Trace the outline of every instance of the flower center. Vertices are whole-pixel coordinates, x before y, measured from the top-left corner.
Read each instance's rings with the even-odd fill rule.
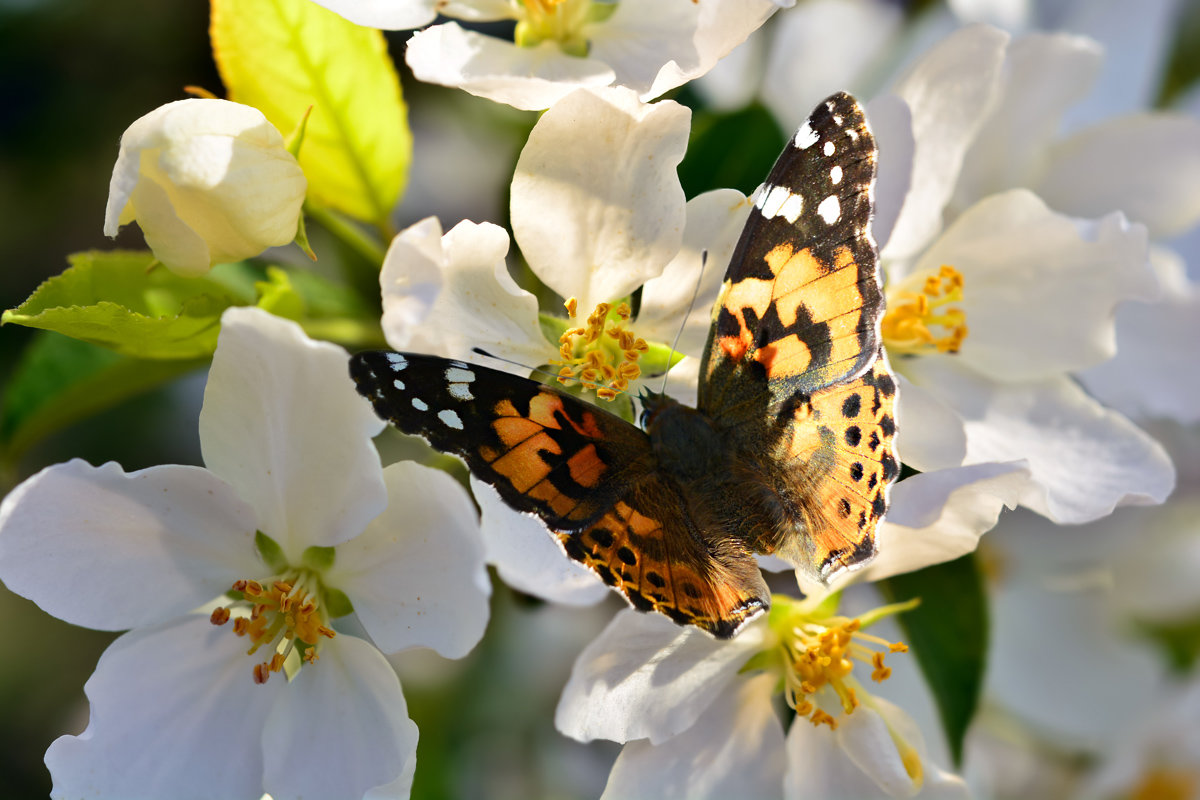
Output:
[[[549,362],[559,367],[558,382],[568,386],[575,382],[590,390],[594,390],[599,398],[613,401],[619,393],[627,390],[631,381],[638,378],[642,371],[637,362],[643,353],[650,349],[646,341],[635,336],[627,327],[632,313],[628,303],[622,302],[613,307],[610,303],[599,303],[587,319],[585,326],[568,327],[560,336],[558,340],[560,358]],[[569,319],[576,319],[577,301],[571,297],[565,304]]]
[[[1159,766],[1149,770],[1129,794],[1130,800],[1188,800],[1196,797],[1200,789],[1200,774],[1192,770]]]
[[[544,41],[555,41],[565,54],[582,57],[587,55],[589,47],[588,41],[583,32],[584,24],[610,4],[600,4],[600,8],[594,10],[592,0],[517,0],[519,18],[513,39],[518,46],[533,47]]]
[[[856,662],[870,666],[872,681],[881,682],[891,676],[891,669],[884,663],[887,653],[907,651],[907,646],[899,642],[894,643],[862,631],[864,626],[885,616],[915,607],[914,602],[884,606],[862,617],[849,618],[831,613],[823,604],[814,607],[810,603],[777,596],[773,600],[771,627],[778,639],[778,647],[782,658],[785,699],[800,717],[806,718],[814,725],[828,724],[831,729],[838,727],[835,717],[819,706],[823,697],[836,700],[842,711],[852,713],[860,704],[859,692],[865,692],[853,674]]]
[[[232,618],[234,610],[243,611],[234,620],[232,632],[251,641],[246,655],[253,655],[266,645],[270,658],[255,665],[253,671],[255,683],[266,683],[272,672],[278,672],[287,665],[291,675],[303,664],[317,661],[320,638],[334,638],[335,632],[327,626],[328,613],[319,600],[322,593],[319,579],[308,570],[294,570],[288,574],[269,581],[266,585],[254,580],[237,580],[232,587],[232,591],[241,595],[241,600],[213,610],[210,620],[214,625],[223,625]]]
[[[965,314],[960,308],[946,308],[949,304],[962,302],[963,276],[950,265],[943,265],[936,274],[931,271],[911,275],[888,298],[888,308],[882,324],[883,338],[890,353],[925,353],[932,352],[957,353],[968,333]]]

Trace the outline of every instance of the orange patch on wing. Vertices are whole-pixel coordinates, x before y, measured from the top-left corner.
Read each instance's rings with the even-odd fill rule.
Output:
[[[491,465],[496,472],[507,478],[518,492],[524,493],[547,476],[551,468],[539,453],[544,450],[557,454],[561,452],[557,443],[548,435],[543,432],[526,440],[494,461]]]
[[[600,476],[606,471],[607,466],[599,456],[594,445],[589,444],[567,460],[567,466],[572,479],[581,486],[587,488],[593,487],[599,482]]]
[[[543,502],[550,506],[555,513],[562,517],[566,517],[577,507],[577,500],[561,492],[548,480],[541,480],[526,492],[529,497]]]
[[[514,447],[536,435],[543,433],[545,426],[526,418],[513,416],[498,417],[492,424],[493,429],[506,447]]]

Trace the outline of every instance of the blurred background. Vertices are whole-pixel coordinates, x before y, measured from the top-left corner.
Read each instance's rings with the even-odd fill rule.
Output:
[[[94,248],[141,247],[140,233],[131,225],[113,245],[101,233],[108,183],[121,133],[135,118],[166,102],[184,97],[182,87],[194,84],[224,95],[209,51],[207,2],[144,3],[133,0],[0,0],[0,309],[16,306],[45,278],[63,270],[67,253]],[[414,652],[397,658],[412,717],[421,730],[414,798],[579,798],[599,796],[618,748],[608,744],[578,745],[555,733],[552,712],[574,657],[621,604],[616,599],[592,609],[553,608],[516,594],[496,582],[492,623],[485,639],[468,658],[456,663]],[[8,634],[0,658],[0,799],[47,797],[51,784],[41,757],[54,737],[83,730],[88,716],[83,686],[102,650],[115,635],[71,627],[0,587],[0,614]],[[418,84],[404,71],[402,32],[388,36],[402,78],[415,139],[413,170],[406,197],[397,212],[397,229],[436,212],[447,228],[461,218],[507,223],[507,185],[520,147],[535,117],[454,91]],[[112,409],[43,441],[0,475],[1,493],[46,465],[78,456],[96,464],[116,459],[129,471],[161,463],[201,464],[196,427],[204,376],[199,372]],[[773,160],[784,134],[758,105],[720,112],[705,109],[701,93],[688,87],[672,96],[696,108],[695,131],[702,133],[681,169],[688,196],[722,185],[751,191]],[[1170,100],[1200,74],[1200,1],[1188,0],[1182,6],[1162,85],[1161,100]],[[35,331],[8,325],[0,333],[0,388]],[[933,2],[897,3],[915,15]]]

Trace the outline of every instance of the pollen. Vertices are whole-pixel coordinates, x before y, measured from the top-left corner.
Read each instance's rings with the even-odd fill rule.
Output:
[[[818,613],[803,603],[779,598],[781,611],[772,622],[781,656],[785,699],[797,714],[817,726],[824,725],[836,730],[839,721],[822,704],[846,714],[853,713],[861,704],[860,694],[867,692],[854,677],[855,667],[860,664],[869,668],[871,679],[879,683],[890,678],[891,669],[885,662],[887,654],[907,651],[907,646],[900,642],[891,642],[863,631],[865,617],[868,624],[884,616],[913,607],[911,603],[886,606],[862,617],[849,618],[842,616]]]
[[[318,601],[320,590],[319,583],[301,571],[293,575],[263,583],[252,580],[238,580],[232,586],[232,591],[241,595],[241,600],[226,607],[220,607],[211,612],[210,621],[215,625],[223,625],[233,619],[232,630],[237,636],[247,638],[250,644],[246,654],[252,656],[264,648],[272,654],[266,660],[255,664],[252,674],[256,683],[265,683],[272,673],[281,672],[293,652],[305,663],[313,663],[318,657],[320,640],[335,637],[335,632],[327,626],[328,617]],[[234,609],[243,612],[234,617]]]
[[[904,281],[899,289],[891,293],[882,325],[882,331],[886,347],[892,353],[957,353],[968,334],[965,312],[960,308],[947,306],[962,302],[964,281],[962,274],[950,265],[942,265],[937,273],[928,272],[915,274]]]
[[[614,306],[608,303],[599,303],[587,319],[586,324],[568,327],[558,339],[559,358],[550,362],[559,368],[557,377],[560,383],[569,386],[577,383],[586,389],[594,391],[600,399],[613,400],[642,374],[637,361],[650,348],[645,340],[635,336],[628,327],[632,314],[629,304],[622,302]],[[577,300],[573,296],[564,303],[570,320],[576,320]]]

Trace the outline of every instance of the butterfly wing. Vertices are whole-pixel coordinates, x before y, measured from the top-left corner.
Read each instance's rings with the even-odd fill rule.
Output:
[[[893,450],[895,386],[881,353],[880,320],[885,309],[876,248],[870,232],[877,150],[863,111],[853,98],[842,92],[821,103],[793,137],[754,198],[754,205],[726,274],[702,366],[698,407],[723,430],[738,471],[750,478],[778,519],[772,534],[753,543],[758,549],[782,555],[817,579],[826,580],[839,570],[863,563],[874,554],[874,531],[886,508],[888,485],[899,469]]]
[[[376,413],[404,432],[424,437],[434,448],[460,456],[474,475],[493,486],[510,507],[540,517],[571,557],[589,567],[640,610],[657,610],[678,622],[692,624],[727,637],[766,606],[767,591],[749,551],[708,546],[690,517],[681,486],[660,474],[646,433],[616,416],[552,387],[508,373],[431,356],[378,351],[353,355],[350,370],[360,393],[372,401]]]

